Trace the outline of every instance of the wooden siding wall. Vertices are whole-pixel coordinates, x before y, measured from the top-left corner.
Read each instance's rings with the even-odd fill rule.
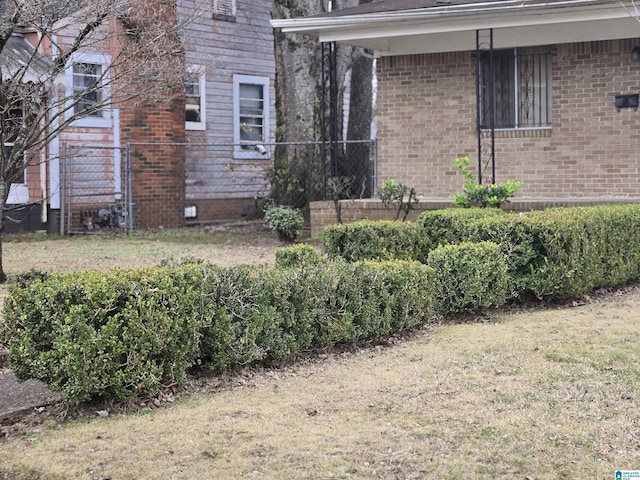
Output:
[[[203,8],[203,14],[184,31],[182,39],[187,52],[187,64],[205,67],[206,83],[206,131],[186,130],[187,141],[194,144],[209,144],[203,148],[186,148],[186,197],[188,205],[198,205],[198,219],[203,221],[238,217],[250,210],[255,203],[255,198],[264,194],[264,171],[272,164],[270,159],[234,159],[232,148],[226,145],[233,144],[233,74],[267,77],[270,81],[269,132],[271,137],[266,142],[273,141],[276,126],[275,101],[275,65],[272,29],[270,25],[271,2],[264,0],[237,0],[235,21],[213,19],[212,1],[192,8]],[[189,4],[183,0],[182,7],[187,8]]]

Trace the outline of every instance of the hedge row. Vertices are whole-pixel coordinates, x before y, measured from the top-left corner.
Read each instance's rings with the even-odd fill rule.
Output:
[[[564,299],[577,297],[596,288],[620,285],[640,278],[640,205],[604,205],[591,207],[550,209],[523,214],[510,214],[497,209],[452,209],[423,212],[415,224],[392,222],[361,222],[327,227],[322,234],[323,247],[330,257],[354,261],[364,258],[392,258],[396,256],[428,263],[430,248],[465,242],[491,242],[499,245],[508,267],[507,282],[509,286],[508,298],[520,298],[532,296],[542,299]]]
[[[511,297],[534,296],[541,299],[559,299],[576,298],[596,288],[617,286],[640,278],[640,205],[603,205],[590,207],[549,209],[522,214],[501,214],[480,218],[467,218],[463,221],[452,221],[450,229],[442,229],[442,238],[458,238],[457,242],[467,241],[474,242],[490,241],[499,244],[507,260],[511,281]],[[431,219],[438,218],[438,213],[421,216],[419,223],[427,230]]]
[[[319,266],[306,265],[304,269],[255,267],[245,266],[226,269],[204,264],[196,264],[104,273],[90,272],[27,279],[13,286],[4,306],[4,321],[0,326],[0,341],[9,347],[9,361],[19,379],[36,378],[58,391],[69,401],[85,401],[101,397],[121,401],[138,395],[153,394],[161,385],[182,380],[190,364],[199,360],[217,371],[236,365],[284,359],[308,349],[331,347],[337,343],[370,339],[426,323],[432,318],[433,270],[417,262],[390,261],[386,262],[333,262]]]
[[[384,260],[393,259],[414,260],[425,263],[432,244],[430,237],[424,235],[419,225],[411,222],[403,222],[382,220],[378,221],[363,220],[354,223],[330,225],[323,229],[321,236],[324,251],[330,259],[340,258],[351,262],[363,260]]]

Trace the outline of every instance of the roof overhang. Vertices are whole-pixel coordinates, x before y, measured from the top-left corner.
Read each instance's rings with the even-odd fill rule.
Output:
[[[475,50],[476,31],[492,28],[494,32],[494,48],[498,48],[640,37],[640,24],[633,3],[623,0],[503,0],[475,3],[396,10],[349,14],[350,9],[310,17],[272,21],[272,25],[286,33],[300,33],[317,37],[323,42],[337,42],[371,49],[379,56]]]
[[[32,45],[21,36],[14,35],[10,37],[0,53],[0,70],[4,79],[16,79],[20,82],[24,83],[31,82],[40,82],[50,70],[50,60],[36,51]]]

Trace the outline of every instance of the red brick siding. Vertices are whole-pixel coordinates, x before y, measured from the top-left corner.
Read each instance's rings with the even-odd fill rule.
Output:
[[[501,131],[496,133],[496,175],[498,181],[512,178],[521,179],[524,183],[519,198],[640,198],[640,113],[629,109],[616,112],[614,105],[615,94],[640,92],[640,64],[631,60],[631,49],[640,39],[621,40],[558,45],[552,47],[552,131]],[[463,179],[453,166],[452,158],[468,153],[474,166],[477,159],[476,150],[475,65],[473,51],[383,58],[378,63],[378,114],[379,120],[378,185],[391,178],[416,187],[420,195],[435,198],[446,198],[461,190]]]
[[[132,157],[133,189],[134,212],[133,217],[136,228],[180,227],[184,225],[185,189],[185,162],[184,145],[173,145],[172,143],[183,143],[185,139],[184,122],[184,99],[178,99],[164,104],[129,105],[121,110],[121,130],[123,143],[133,142]],[[158,145],[145,145],[145,143],[158,143]]]

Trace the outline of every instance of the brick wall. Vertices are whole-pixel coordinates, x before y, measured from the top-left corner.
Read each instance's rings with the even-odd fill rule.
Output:
[[[552,47],[552,130],[500,131],[496,133],[496,181],[513,178],[525,182],[517,197],[535,199],[640,199],[640,113],[628,108],[617,113],[614,107],[614,95],[640,92],[640,63],[631,61],[631,49],[640,43],[640,39],[621,40],[558,45]],[[381,58],[378,64],[378,185],[391,178],[416,188],[419,195],[446,199],[462,188],[463,179],[452,163],[454,156],[469,155],[474,166],[477,160],[475,68],[474,51]]]
[[[141,105],[132,105],[121,110],[121,129],[123,143],[134,142],[132,154],[133,194],[134,207],[133,216],[135,228],[184,227],[185,187],[185,146],[171,144],[184,142],[184,99],[177,99],[164,104],[156,103],[148,103]],[[157,145],[149,145],[144,143],[157,143]]]
[[[197,222],[205,222],[238,219],[249,216],[257,209],[258,203],[262,204],[262,200],[257,200],[254,198],[228,198],[226,199],[200,199],[192,201],[187,201],[187,205],[194,205],[197,209],[197,217],[192,221]]]

